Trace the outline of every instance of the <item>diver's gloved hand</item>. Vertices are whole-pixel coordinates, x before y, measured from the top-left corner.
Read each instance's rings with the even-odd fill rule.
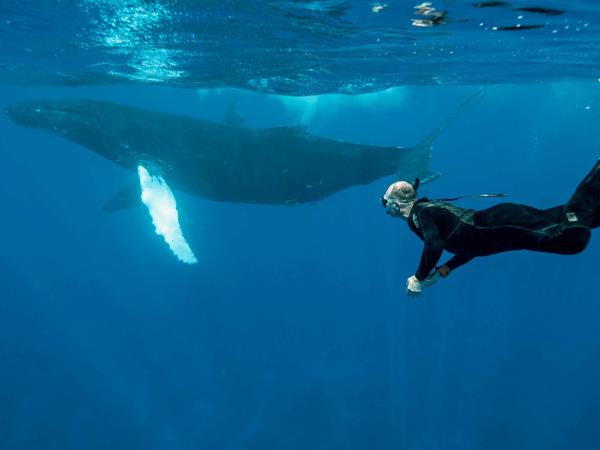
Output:
[[[408,296],[415,297],[421,297],[422,295],[423,284],[423,283],[416,278],[416,276],[412,276],[407,279],[407,292]]]
[[[444,278],[448,276],[451,272],[450,268],[446,265],[441,265],[443,266],[436,267],[432,270],[427,278],[423,280],[422,285],[426,287],[429,287],[436,283],[440,278]]]
[[[421,284],[426,287],[429,287],[433,285],[441,278],[441,274],[437,268],[434,268],[430,273],[429,275]]]

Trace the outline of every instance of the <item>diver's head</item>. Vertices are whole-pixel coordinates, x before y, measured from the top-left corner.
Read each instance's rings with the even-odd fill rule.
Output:
[[[414,183],[412,183],[405,181],[398,181],[390,185],[383,196],[381,198],[382,205],[387,209],[386,213],[393,217],[408,218],[409,213],[416,200],[417,194],[417,189],[419,185],[419,179],[417,178]]]

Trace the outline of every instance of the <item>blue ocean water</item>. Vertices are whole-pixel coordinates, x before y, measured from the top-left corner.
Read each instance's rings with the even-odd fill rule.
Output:
[[[0,229],[0,449],[359,449],[596,449],[599,438],[600,388],[598,277],[599,237],[594,236],[585,252],[572,257],[518,251],[476,259],[426,291],[423,300],[408,299],[404,283],[418,265],[422,244],[403,223],[384,214],[378,199],[394,177],[345,190],[314,204],[283,206],[220,203],[176,192],[181,224],[199,262],[191,267],[178,262],[155,231],[144,207],[108,214],[101,209],[106,199],[137,176],[71,142],[37,130],[18,127],[2,113],[0,127],[2,215]],[[598,58],[598,7],[592,2],[545,2],[544,8],[565,11],[559,15],[519,12],[531,3],[514,2],[476,8],[468,2],[433,2],[448,13],[447,23],[429,27],[412,27],[412,2],[314,2],[56,1],[1,2],[0,105],[22,100],[95,98],[220,122],[233,102],[249,128],[297,124],[315,135],[365,144],[411,146],[421,140],[464,100],[485,85],[480,100],[458,116],[435,143],[431,166],[443,176],[420,189],[423,196],[438,197],[505,191],[510,201],[550,208],[565,201],[599,156],[600,92]],[[522,20],[545,27],[523,30],[492,30]],[[453,56],[421,53],[432,47],[456,46]],[[497,200],[462,200],[459,205],[483,209]],[[372,37],[383,32],[395,45],[385,46]],[[291,56],[282,51],[295,42]]]
[[[172,86],[206,88],[236,87],[281,94],[302,95],[337,92],[354,94],[377,91],[398,85],[504,83],[594,79],[598,77],[600,26],[600,5],[592,0],[501,1],[442,0],[430,2],[399,0],[384,1],[346,0],[148,0],[2,0],[0,10],[0,36],[3,46],[0,56],[1,80],[24,85],[36,84],[65,86],[113,83],[156,83]]]

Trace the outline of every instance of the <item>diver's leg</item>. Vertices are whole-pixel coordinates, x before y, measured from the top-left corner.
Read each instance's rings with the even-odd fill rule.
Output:
[[[590,227],[577,222],[561,223],[561,216],[566,216],[563,212],[569,205],[562,205],[545,210],[541,210],[525,205],[506,203],[502,203],[477,212],[473,215],[473,225],[469,238],[469,246],[477,246],[476,255],[483,256],[513,250],[527,250],[568,255],[580,253],[585,249],[590,239],[591,233]]]
[[[469,239],[471,246],[475,245],[479,256],[488,255],[511,250],[527,250],[563,254],[575,254],[584,250],[589,240],[591,232],[589,227],[578,225],[562,226],[561,221],[565,204],[545,210],[540,210],[527,205],[507,203],[502,203],[477,212],[473,215],[474,229]]]
[[[557,224],[557,228],[562,228],[558,233],[545,241],[542,247],[544,252],[556,253],[566,255],[572,255],[580,253],[586,248],[591,236],[591,232],[590,228],[583,226],[573,226],[561,227]]]
[[[600,226],[600,158],[586,177],[581,182],[570,199],[566,204],[563,213],[562,222],[564,226],[577,225],[593,228]]]

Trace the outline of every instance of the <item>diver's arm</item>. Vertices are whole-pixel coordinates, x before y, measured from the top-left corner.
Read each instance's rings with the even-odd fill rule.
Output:
[[[442,277],[448,276],[452,271],[474,259],[474,256],[470,256],[462,254],[456,254],[443,265],[437,268],[437,272],[438,271]]]
[[[430,274],[438,262],[444,250],[444,241],[440,235],[434,219],[425,208],[418,216],[418,220],[420,224],[424,239],[425,244],[422,253],[419,265],[415,275],[418,281],[424,281]]]

